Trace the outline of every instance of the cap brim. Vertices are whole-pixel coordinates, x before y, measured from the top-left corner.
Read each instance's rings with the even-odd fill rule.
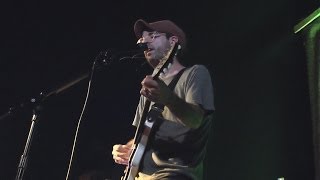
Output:
[[[153,30],[147,22],[141,19],[140,19],[136,21],[134,25],[134,31],[137,38],[141,38],[143,30]]]

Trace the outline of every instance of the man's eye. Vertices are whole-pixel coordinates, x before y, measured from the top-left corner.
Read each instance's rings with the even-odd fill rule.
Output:
[[[152,39],[157,38],[161,35],[158,34],[155,34],[151,36]]]

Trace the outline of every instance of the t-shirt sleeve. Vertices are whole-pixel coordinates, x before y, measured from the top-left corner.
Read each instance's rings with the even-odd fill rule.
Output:
[[[214,104],[213,88],[211,76],[207,68],[203,65],[195,65],[195,66],[192,70],[187,78],[185,92],[186,90],[186,102],[187,102],[200,105],[204,110],[212,111],[215,109]]]

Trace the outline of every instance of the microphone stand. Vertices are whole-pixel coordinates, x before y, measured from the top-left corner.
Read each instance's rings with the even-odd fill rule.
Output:
[[[30,104],[34,105],[33,110],[32,109],[33,114],[31,120],[31,124],[28,135],[25,145],[24,150],[22,155],[21,155],[15,180],[23,180],[23,177],[27,167],[28,158],[31,147],[33,137],[34,133],[34,130],[38,121],[39,114],[42,108],[40,104],[40,102],[42,102],[49,97],[53,96],[51,95],[56,95],[66,90],[72,86],[89,77],[90,77],[91,72],[88,72],[71,81],[50,92],[45,94],[41,92],[39,97],[38,98],[31,98],[30,102],[25,103],[21,103],[19,107],[17,108],[21,108],[25,107]],[[141,57],[136,57],[132,56],[132,57],[127,56],[120,58],[119,57],[119,52],[117,53],[115,57],[114,54],[110,56],[110,52],[106,51],[103,51],[95,57],[94,66],[95,67],[96,65],[100,70],[102,66],[108,66],[113,63],[115,59],[124,59],[122,58],[131,59],[141,59]],[[14,107],[13,108],[11,107],[8,112],[0,116],[0,120],[2,120],[6,118],[12,114],[14,110],[18,109]],[[141,52],[141,50],[137,51],[128,51],[124,53],[132,53]],[[120,52],[121,55],[124,52]],[[94,68],[92,70],[93,71]]]
[[[28,157],[31,146],[34,133],[34,130],[38,121],[39,114],[42,108],[39,102],[42,102],[47,98],[53,95],[56,95],[62,92],[81,81],[89,77],[89,73],[87,73],[83,75],[74,80],[69,82],[58,88],[46,94],[40,93],[40,95],[39,99],[33,98],[31,99],[29,103],[37,103],[34,107],[32,111],[33,113],[31,121],[31,124],[28,135],[25,145],[23,153],[20,158],[20,159],[16,176],[15,180],[23,180],[24,173],[27,167],[27,165]],[[10,111],[1,116],[2,117],[4,118],[8,116],[13,112]]]
[[[39,113],[42,108],[40,104],[36,104],[38,105],[35,105],[32,111],[33,111],[32,119],[31,120],[31,124],[28,135],[25,145],[23,153],[20,158],[19,165],[18,163],[18,168],[15,180],[23,180],[24,173],[27,167],[27,164],[29,153],[31,146],[34,133],[34,130],[38,121]],[[33,97],[30,101],[31,103],[40,102],[44,101],[47,98],[53,95],[56,95],[62,92],[81,81],[89,77],[89,73],[86,73],[75,79],[50,92],[46,94],[40,93],[40,99],[38,100],[34,98]],[[11,110],[13,108],[10,108],[10,110],[6,113],[4,115],[0,116],[1,118],[5,118],[11,114]],[[22,106],[24,107],[23,103]]]
[[[22,180],[23,178],[23,176],[27,166],[28,156],[30,150],[31,144],[33,137],[35,125],[37,122],[37,117],[39,116],[40,106],[38,106],[33,109],[33,113],[31,121],[32,121],[28,135],[26,143],[24,149],[23,154],[21,155],[18,167],[18,169],[15,180]]]

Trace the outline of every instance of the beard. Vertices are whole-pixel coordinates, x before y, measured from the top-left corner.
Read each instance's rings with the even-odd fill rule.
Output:
[[[160,60],[161,60],[166,56],[170,49],[170,45],[169,47],[162,48],[158,48],[153,50],[149,52],[150,51],[145,52],[145,56],[149,64],[154,68],[159,64]]]

